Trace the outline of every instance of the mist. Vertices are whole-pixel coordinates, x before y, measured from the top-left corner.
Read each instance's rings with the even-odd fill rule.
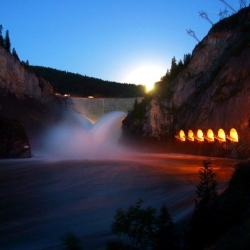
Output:
[[[57,159],[105,159],[124,153],[125,148],[117,144],[122,133],[122,121],[125,117],[127,113],[120,111],[114,111],[102,116],[95,124],[86,117],[77,113],[71,112],[65,113],[63,118],[60,122],[44,131],[40,137],[40,146],[35,150],[37,154],[47,157],[53,157]]]

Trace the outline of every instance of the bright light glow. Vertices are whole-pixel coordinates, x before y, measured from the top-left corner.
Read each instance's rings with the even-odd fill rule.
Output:
[[[197,132],[197,140],[200,141],[204,141],[204,138],[203,133],[201,129],[200,128]]]
[[[219,135],[215,138],[218,139],[220,141],[225,142],[226,141],[226,137],[225,133],[223,129],[219,129],[218,134]]]
[[[238,134],[236,130],[237,129],[232,128],[230,131],[230,136],[227,136],[227,139],[231,140],[233,142],[238,142]]]
[[[208,135],[204,138],[206,139],[210,142],[214,142],[214,134],[212,130],[213,129],[208,129],[207,134]]]
[[[193,141],[194,141],[194,135],[192,130],[189,130],[188,133],[188,140]]]
[[[185,141],[186,140],[184,131],[182,130],[180,130],[179,135],[174,136],[181,141]]]
[[[129,74],[125,79],[124,81],[125,83],[129,83],[140,84],[145,86],[147,92],[153,89],[154,85],[155,82],[160,81],[161,77],[165,75],[167,70],[156,66],[143,66],[137,68],[131,72]]]

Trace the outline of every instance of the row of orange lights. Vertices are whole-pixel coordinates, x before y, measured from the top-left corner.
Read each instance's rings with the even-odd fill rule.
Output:
[[[214,131],[213,133],[212,129],[208,129],[207,133],[208,134],[204,135],[202,130],[200,129],[198,129],[196,136],[191,129],[188,131],[188,135],[186,136],[184,131],[182,130],[180,130],[178,135],[175,136],[178,140],[183,141],[189,140],[192,141],[196,140],[202,142],[205,140],[206,140],[209,142],[214,142],[215,140],[216,139],[221,142],[226,142],[226,139],[230,140],[232,142],[238,142],[238,134],[236,130],[237,129],[232,128],[230,131],[230,132],[229,136],[225,134],[224,130],[223,129],[219,129],[217,135],[214,135]]]

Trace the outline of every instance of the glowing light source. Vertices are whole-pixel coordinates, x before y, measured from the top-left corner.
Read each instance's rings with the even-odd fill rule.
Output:
[[[165,67],[164,69],[159,67],[153,66],[147,65],[149,66],[145,66],[139,67],[131,72],[130,73],[124,80],[124,82],[129,83],[140,84],[145,86],[146,87],[146,91],[148,92],[153,89],[154,85],[154,83],[160,80],[162,76],[164,76],[166,72],[166,71]]]
[[[188,135],[187,139],[191,141],[194,141],[194,134],[192,130],[190,130],[188,131]]]
[[[225,133],[223,129],[219,129],[218,131],[218,135],[216,136],[214,137],[221,142],[226,142],[226,137]]]
[[[230,135],[228,136],[226,136],[226,138],[233,142],[238,142],[238,134],[236,130],[237,129],[232,128],[230,131]]]
[[[180,130],[179,135],[174,136],[179,140],[182,141],[186,141],[186,139],[185,134],[183,130]]]
[[[199,141],[204,141],[204,138],[203,133],[201,129],[198,129],[196,138],[194,139],[197,139]]]
[[[207,134],[207,135],[203,137],[209,142],[214,142],[214,134],[212,130],[213,129],[208,129]]]
[[[235,128],[233,128],[230,130],[230,134],[229,136],[225,134],[224,130],[221,127],[218,131],[217,137],[212,130],[213,129],[208,129],[206,136],[204,135],[202,130],[200,129],[197,130],[197,134],[195,136],[192,130],[189,130],[188,132],[188,136],[185,136],[185,132],[182,130],[180,130],[179,134],[175,136],[178,140],[185,141],[187,140],[194,141],[195,139],[200,142],[203,142],[205,138],[208,142],[214,142],[216,138],[219,142],[226,142],[226,139],[230,140],[232,142],[237,142],[239,141],[238,136],[238,134]]]

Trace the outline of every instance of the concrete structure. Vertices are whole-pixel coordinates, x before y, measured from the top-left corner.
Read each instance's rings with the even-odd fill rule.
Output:
[[[134,103],[136,98],[89,98],[73,97],[74,108],[80,113],[87,117],[94,122],[98,120],[99,118],[108,113],[114,111],[121,111],[128,112],[133,110]],[[143,98],[139,97],[137,99],[139,103]]]

